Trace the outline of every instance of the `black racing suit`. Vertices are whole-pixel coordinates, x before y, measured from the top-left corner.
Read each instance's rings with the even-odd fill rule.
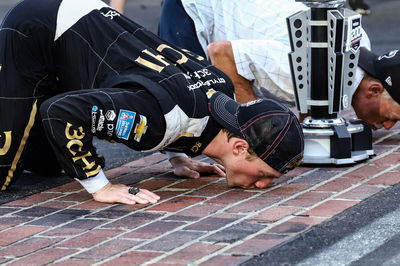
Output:
[[[99,0],[76,1],[72,0],[25,0],[20,3],[7,15],[0,32],[0,179],[4,190],[19,173],[20,169],[29,167],[31,159],[35,171],[57,168],[51,151],[45,152],[49,146],[43,136],[43,127],[38,109],[44,100],[64,92],[75,91],[49,99],[41,108],[41,113],[48,136],[61,165],[70,176],[80,179],[96,176],[104,165],[103,158],[97,154],[92,144],[92,135],[112,141],[121,142],[137,150],[153,150],[157,149],[184,152],[192,156],[199,155],[221,128],[209,115],[205,92],[210,88],[222,91],[233,98],[233,86],[226,76],[201,57],[173,46],[111,9]]]

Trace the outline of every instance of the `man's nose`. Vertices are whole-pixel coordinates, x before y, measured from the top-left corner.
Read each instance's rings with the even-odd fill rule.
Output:
[[[389,129],[393,127],[394,126],[396,122],[391,120],[387,121],[386,121],[382,123],[382,124],[385,129]]]

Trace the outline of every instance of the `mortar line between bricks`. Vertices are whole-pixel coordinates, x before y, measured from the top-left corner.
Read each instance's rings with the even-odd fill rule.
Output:
[[[200,240],[203,239],[212,234],[222,230],[228,227],[239,223],[243,220],[250,218],[255,215],[270,208],[274,207],[309,191],[318,186],[318,184],[309,188],[294,194],[274,204],[270,205],[255,212],[250,213],[239,219],[234,222],[228,224],[223,227],[208,233],[181,246],[163,254],[143,264],[144,265],[157,262],[166,257],[173,254],[178,251],[183,249]],[[269,191],[279,188],[283,184],[280,185],[272,188],[266,191],[264,190],[250,197],[221,209],[216,212],[206,216],[201,219],[194,221],[198,222],[208,218],[213,215],[219,213],[223,213],[227,209],[239,204],[245,201],[249,200]],[[168,234],[163,234],[155,238],[150,241],[147,241],[110,258],[108,259],[110,260],[119,256],[125,253],[135,250],[140,250],[140,247],[144,246],[150,242],[166,236],[174,232],[180,230],[180,228],[191,224],[189,223],[180,227],[179,227],[172,231],[168,232]],[[324,182],[325,183],[337,178],[343,175],[348,172],[352,171],[361,167],[365,165],[365,163],[362,165],[357,165]],[[214,256],[219,255],[221,251],[236,246],[232,244],[210,255],[212,255],[210,258]],[[391,152],[398,148],[394,148],[378,156],[373,159],[375,161]],[[261,231],[266,231],[275,226],[285,221],[277,221],[264,230]],[[172,215],[177,212],[175,212],[159,218],[156,220],[164,219]],[[177,196],[181,196],[193,192],[198,188],[187,191],[187,192]],[[200,203],[193,205],[187,207],[178,211],[181,211],[187,208],[202,204]],[[292,179],[285,183],[290,183],[294,180]],[[219,194],[226,193],[233,190],[229,190]],[[288,216],[287,219],[293,218],[292,216]],[[305,212],[301,210],[295,213]],[[219,196],[215,195],[209,199]],[[254,236],[258,235],[257,232]],[[100,263],[106,262],[105,260]],[[298,176],[305,175],[305,173],[301,175]],[[319,169],[318,167],[315,171]]]

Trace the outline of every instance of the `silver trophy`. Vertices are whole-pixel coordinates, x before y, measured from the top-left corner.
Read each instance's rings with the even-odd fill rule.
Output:
[[[373,155],[371,130],[358,119],[348,120],[337,116],[340,110],[350,108],[357,67],[361,36],[361,16],[353,11],[343,7],[346,0],[295,0],[303,3],[310,8],[305,11],[301,11],[287,18],[288,28],[292,51],[289,55],[289,59],[296,98],[297,107],[300,113],[308,113],[312,116],[307,117],[302,123],[305,140],[304,163],[317,164],[343,164],[354,163],[368,158]]]

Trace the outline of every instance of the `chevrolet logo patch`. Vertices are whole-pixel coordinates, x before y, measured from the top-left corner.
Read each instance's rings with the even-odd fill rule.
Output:
[[[212,95],[216,93],[217,92],[213,89],[209,89],[206,93],[208,99],[210,99]]]
[[[145,116],[141,115],[140,116],[140,121],[136,126],[134,132],[135,133],[134,140],[138,142],[140,142],[142,135],[144,135],[146,132],[148,127],[147,124],[147,118]]]

